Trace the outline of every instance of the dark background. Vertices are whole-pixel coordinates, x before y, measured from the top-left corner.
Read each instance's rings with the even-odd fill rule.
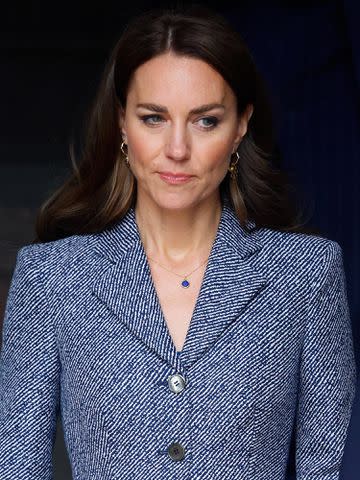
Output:
[[[360,99],[360,7],[355,0],[306,2],[258,1],[238,1],[235,6],[230,2],[205,2],[229,19],[245,39],[269,87],[277,129],[278,142],[283,158],[284,166],[310,209],[312,222],[325,236],[338,242],[343,250],[349,304],[353,327],[357,362],[359,366],[359,300],[360,191],[359,187]],[[63,180],[71,167],[68,151],[68,142],[73,131],[79,131],[84,113],[95,93],[101,73],[111,49],[129,18],[153,6],[171,6],[176,2],[131,2],[132,7],[108,2],[67,4],[63,2],[31,5],[16,3],[1,6],[0,34],[1,68],[0,107],[0,223],[0,321],[3,317],[5,303],[18,249],[33,239],[35,214],[40,205]],[[359,398],[357,393],[344,456],[342,479],[358,479],[359,421]],[[55,480],[71,479],[61,425],[59,421],[54,454]],[[294,478],[293,446],[289,462],[288,480]]]

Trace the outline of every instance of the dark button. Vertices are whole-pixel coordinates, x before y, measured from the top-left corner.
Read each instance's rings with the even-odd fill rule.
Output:
[[[185,453],[184,449],[180,443],[174,442],[176,443],[172,443],[168,448],[168,453],[171,459],[175,461],[178,461],[183,459],[185,455]]]
[[[170,390],[175,393],[179,393],[183,391],[185,387],[186,383],[184,378],[182,375],[178,374],[173,374],[175,375],[170,375],[168,378],[168,382]]]

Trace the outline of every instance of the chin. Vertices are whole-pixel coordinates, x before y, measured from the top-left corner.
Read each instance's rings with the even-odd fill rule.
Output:
[[[173,211],[180,210],[190,208],[192,208],[196,202],[193,198],[184,198],[185,196],[182,199],[179,195],[178,198],[169,198],[169,196],[165,195],[160,199],[155,200],[155,203],[157,203],[158,207],[163,209],[166,210],[175,210]]]

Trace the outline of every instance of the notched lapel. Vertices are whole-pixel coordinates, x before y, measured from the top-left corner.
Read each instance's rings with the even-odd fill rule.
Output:
[[[171,364],[174,359],[173,344],[166,325],[157,296],[144,250],[140,241],[136,241],[127,251],[120,261],[108,268],[103,275],[97,279],[93,285],[93,291],[108,307],[127,328],[147,346]]]
[[[218,238],[214,245],[208,264],[198,299],[193,314],[182,355],[182,364],[189,369],[199,358],[205,354],[226,331],[234,321],[238,323],[242,321],[242,316],[249,304],[268,283],[267,279],[259,272],[253,268],[250,262],[250,256],[243,257],[228,245]]]
[[[262,246],[253,233],[247,233],[242,227],[231,207],[225,199],[216,237],[214,241],[181,356],[181,365],[185,368],[190,368],[225,332],[234,321],[241,322],[243,313],[249,304],[268,283],[266,277],[253,267],[253,255],[257,255]],[[93,284],[93,292],[139,340],[171,365],[177,365],[176,350],[170,335],[160,304],[152,278],[150,269],[137,227],[134,208],[131,208],[123,219],[110,230],[98,234],[94,247],[97,254],[106,258],[109,263],[103,274],[96,278]]]

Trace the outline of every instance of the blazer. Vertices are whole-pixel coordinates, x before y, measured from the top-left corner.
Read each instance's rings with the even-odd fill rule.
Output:
[[[171,480],[277,480],[284,479],[293,427],[296,437],[296,478],[302,480],[338,480],[355,391],[356,369],[341,246],[335,241],[313,235],[259,228],[249,221],[250,233],[242,227],[229,203],[224,201],[219,224],[182,352],[178,356],[164,318],[137,226],[133,206],[117,224],[98,233],[75,235],[48,243],[25,245],[18,252],[5,310],[0,370],[0,480],[43,480],[52,478],[52,456],[57,418],[61,417],[65,441],[74,480]]]

